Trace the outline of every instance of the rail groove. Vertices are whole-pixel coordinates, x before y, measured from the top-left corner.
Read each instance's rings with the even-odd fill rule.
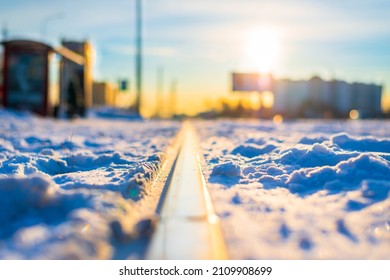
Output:
[[[164,188],[156,211],[159,218],[157,225],[146,254],[147,259],[180,259],[184,260],[189,259],[193,260],[202,259],[227,259],[226,249],[220,227],[219,220],[214,211],[201,169],[197,148],[198,143],[195,130],[189,122],[183,124],[183,128],[179,153],[166,180]]]

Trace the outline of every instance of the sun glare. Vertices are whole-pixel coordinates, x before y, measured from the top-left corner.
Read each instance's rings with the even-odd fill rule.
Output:
[[[276,65],[277,60],[280,53],[280,40],[279,35],[277,31],[271,28],[258,28],[248,32],[247,36],[245,41],[244,50],[246,65],[260,73],[269,73],[273,71]]]
[[[274,103],[274,97],[273,93],[269,91],[266,91],[262,93],[262,104],[264,107],[265,108],[272,108]]]

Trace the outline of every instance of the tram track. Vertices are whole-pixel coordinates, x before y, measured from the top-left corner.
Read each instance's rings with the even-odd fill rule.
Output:
[[[215,213],[206,185],[202,172],[198,152],[198,142],[195,130],[189,122],[185,122],[179,134],[176,148],[177,154],[173,153],[167,159],[154,185],[163,184],[160,198],[156,208],[157,223],[146,252],[146,259],[227,259],[226,249],[220,226],[219,218]]]

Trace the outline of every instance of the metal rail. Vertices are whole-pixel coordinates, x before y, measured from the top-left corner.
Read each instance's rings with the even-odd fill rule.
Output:
[[[227,254],[219,223],[219,219],[215,214],[200,166],[197,150],[197,142],[196,133],[194,129],[189,123],[185,123],[183,129],[182,144],[177,158],[174,164],[171,173],[166,182],[157,211],[160,218],[146,255],[146,259],[189,259],[193,260],[200,259],[227,259]]]

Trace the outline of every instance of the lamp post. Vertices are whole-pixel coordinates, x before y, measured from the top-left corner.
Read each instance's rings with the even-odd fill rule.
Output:
[[[141,100],[142,90],[142,13],[141,0],[136,0],[136,70],[136,99],[135,110],[138,115],[140,115]]]
[[[177,80],[175,79],[173,79],[171,84],[170,95],[170,103],[171,101],[170,108],[171,118],[174,118],[176,113],[177,99]]]
[[[6,23],[3,24],[2,33],[2,40],[5,41],[8,39],[8,28]]]
[[[155,114],[156,118],[161,118],[163,114],[162,115],[163,103],[163,88],[164,74],[164,70],[161,66],[157,71],[157,77],[156,96],[156,103]]]
[[[41,25],[41,35],[43,40],[46,40],[47,34],[47,27],[49,22],[55,20],[63,19],[64,18],[64,14],[62,13],[55,13],[57,14],[53,14],[46,16],[43,20],[42,18]]]

